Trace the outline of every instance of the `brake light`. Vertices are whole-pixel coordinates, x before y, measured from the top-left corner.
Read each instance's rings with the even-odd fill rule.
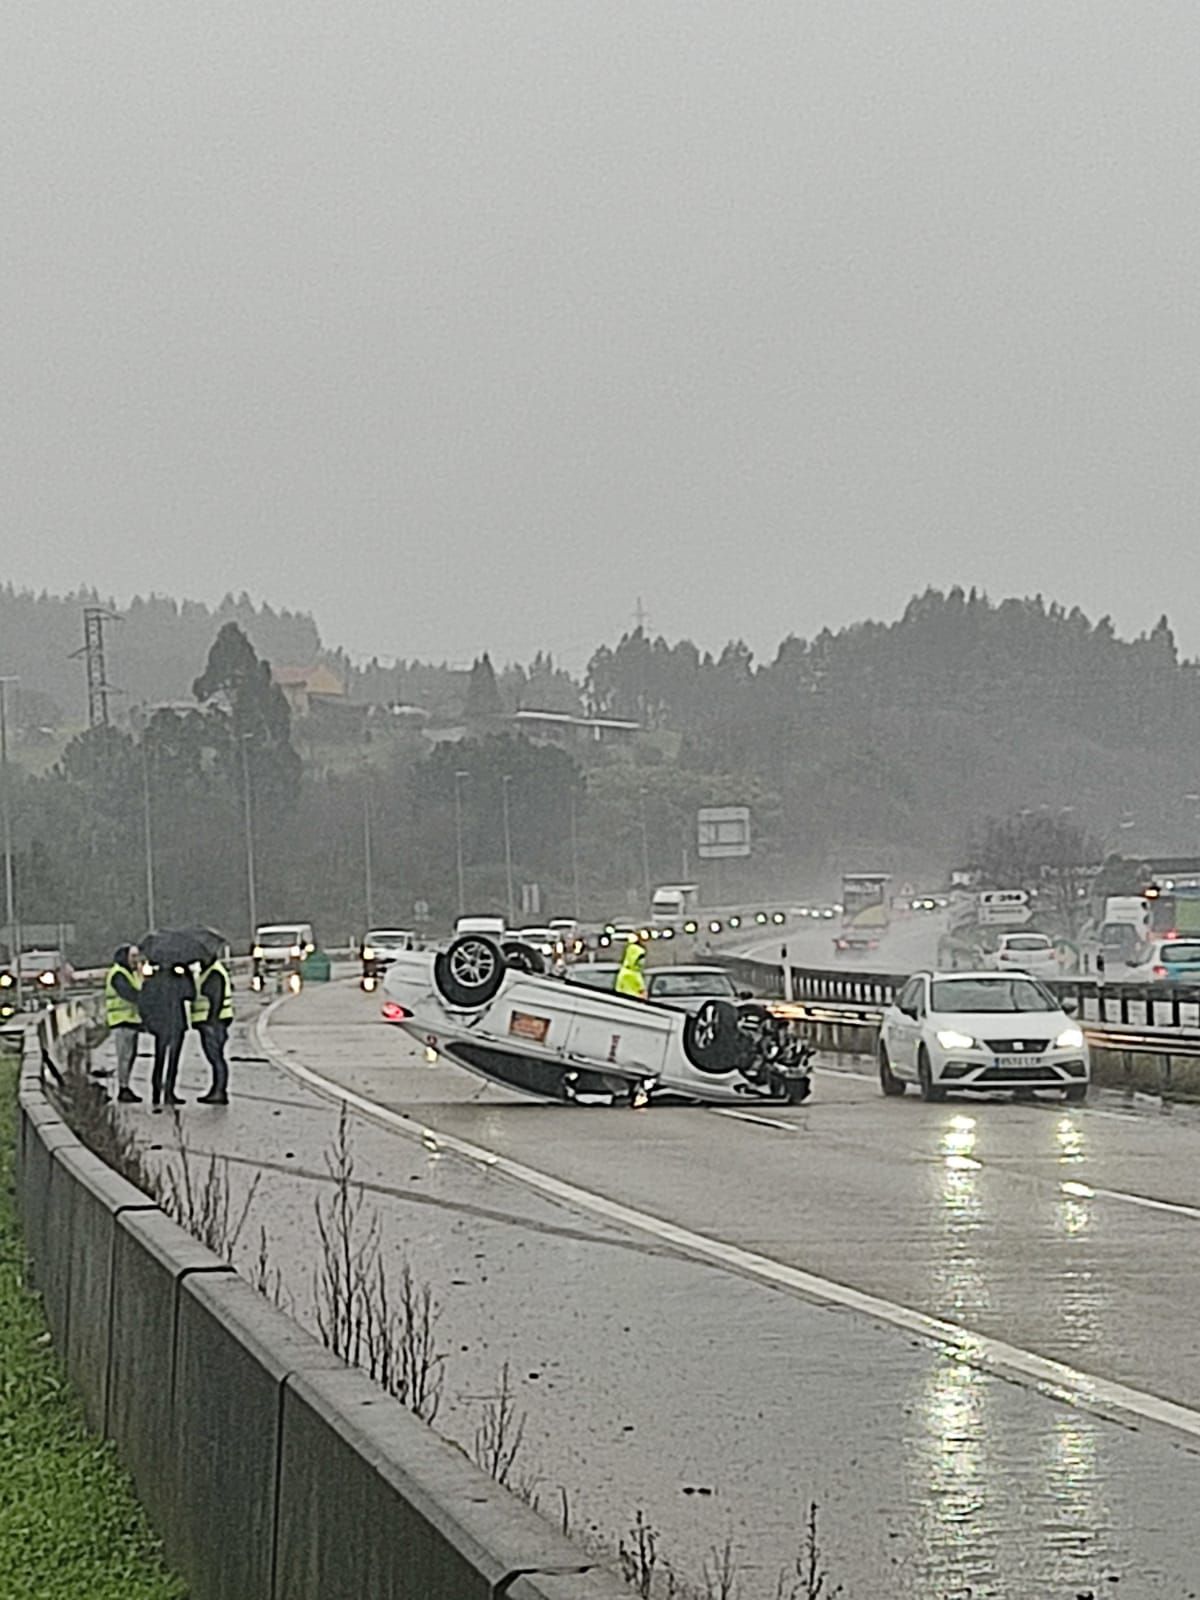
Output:
[[[1153,974],[1155,977],[1164,978],[1168,976],[1168,969],[1164,966],[1155,966],[1153,969]]]
[[[390,1022],[400,1022],[408,1019],[413,1015],[406,1007],[394,1001],[387,1001],[381,1009],[383,1018]]]

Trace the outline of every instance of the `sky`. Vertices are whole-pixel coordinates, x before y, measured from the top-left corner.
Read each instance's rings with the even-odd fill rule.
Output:
[[[8,12],[0,61],[0,579],[55,591],[92,583],[120,598],[151,590],[216,600],[229,589],[315,613],[326,638],[358,654],[466,660],[485,647],[504,660],[547,647],[572,664],[631,626],[640,601],[652,629],[715,646],[736,635],[768,655],[781,636],[898,612],[925,585],[977,584],[995,594],[1042,592],[1140,632],[1167,610],[1187,651],[1200,653],[1200,299],[1197,292],[1200,7],[1183,0],[429,0],[233,0],[198,6],[127,0],[40,0]]]

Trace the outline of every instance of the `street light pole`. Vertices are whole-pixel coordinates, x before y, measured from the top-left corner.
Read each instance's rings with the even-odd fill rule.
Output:
[[[373,849],[372,832],[370,774],[369,766],[364,762],[363,775],[363,831],[364,853],[364,882],[366,925],[365,932],[369,932],[374,926]]]
[[[458,911],[460,918],[465,912],[465,888],[463,846],[463,824],[461,790],[462,781],[469,778],[469,772],[459,769],[455,774],[455,817]]]
[[[645,789],[640,789],[639,794],[639,805],[643,875],[644,881],[645,903],[648,912],[652,896],[650,873],[648,839],[648,832],[645,811]]]
[[[249,945],[253,948],[258,925],[257,920],[257,900],[252,791],[247,746],[251,734],[243,733],[239,738],[243,785],[243,801],[248,903],[250,926]]]
[[[149,757],[145,731],[143,731],[141,742],[143,787],[143,806],[146,914],[148,931],[154,931],[157,925],[154,864],[151,795]]]
[[[509,792],[513,779],[511,774],[504,774],[502,778],[502,804],[505,858],[508,922],[510,929],[515,923],[515,906],[511,838]]]
[[[573,787],[570,796],[570,826],[574,907],[574,915],[577,923],[581,916],[581,903],[577,819],[577,796]]]
[[[5,885],[7,933],[16,991],[15,998],[19,1009],[22,999],[22,991],[19,931],[16,926],[16,900],[12,834],[10,771],[8,753],[7,698],[9,686],[20,682],[19,677],[11,676],[0,676],[0,776],[2,783],[3,844],[5,860]]]

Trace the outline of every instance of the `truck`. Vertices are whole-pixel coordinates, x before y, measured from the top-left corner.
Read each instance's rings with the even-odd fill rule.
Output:
[[[651,897],[650,912],[650,924],[652,928],[670,928],[676,932],[682,931],[686,922],[693,919],[698,908],[698,887],[694,884],[665,884],[655,888]]]
[[[891,874],[877,873],[846,873],[842,880],[842,919],[840,932],[834,939],[835,953],[842,954],[858,950],[873,950],[877,948],[890,923],[888,886]]]

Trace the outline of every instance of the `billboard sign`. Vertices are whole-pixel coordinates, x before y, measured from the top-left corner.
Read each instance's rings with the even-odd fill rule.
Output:
[[[747,857],[751,852],[750,810],[747,806],[706,808],[698,810],[698,855],[703,859],[717,859]]]

